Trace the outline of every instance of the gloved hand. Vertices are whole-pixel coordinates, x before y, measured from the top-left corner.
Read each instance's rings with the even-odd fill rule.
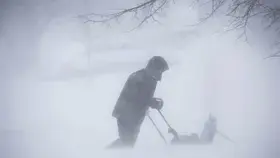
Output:
[[[150,107],[154,109],[161,110],[163,106],[163,102],[164,103],[162,99],[158,98],[153,98],[150,103]]]

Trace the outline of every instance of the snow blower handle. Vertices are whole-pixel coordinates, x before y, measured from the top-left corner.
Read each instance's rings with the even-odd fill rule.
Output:
[[[157,110],[163,119],[164,121],[170,129],[173,129],[170,124],[169,124],[164,116],[161,112],[160,110]]]
[[[179,139],[179,136],[176,130],[173,128],[171,126],[167,121],[166,119],[160,110],[157,110],[163,119],[164,121],[167,125],[169,129],[168,128],[168,133],[174,134],[172,135],[177,139]]]
[[[216,129],[216,133],[218,133],[221,137],[230,142],[234,144],[236,144],[236,142],[234,141],[226,135],[223,133],[217,130]]]
[[[165,138],[158,127],[149,114],[147,114],[148,117],[156,129],[158,133],[165,143],[166,145],[167,143],[167,142]]]

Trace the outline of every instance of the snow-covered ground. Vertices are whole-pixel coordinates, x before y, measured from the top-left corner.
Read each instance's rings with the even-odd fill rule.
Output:
[[[163,25],[155,24],[147,24],[142,28],[129,33],[125,32],[131,25],[114,25],[110,28],[97,25],[89,26],[76,19],[60,17],[52,20],[46,27],[39,43],[39,56],[32,68],[28,73],[13,79],[10,112],[10,121],[4,128],[7,149],[13,150],[14,157],[38,158],[70,158],[74,157],[87,158],[98,157],[107,158],[150,157],[173,158],[196,157],[200,158],[263,157],[265,148],[269,114],[268,107],[269,97],[265,66],[256,50],[252,49],[245,43],[236,40],[237,33],[220,34],[215,31],[220,28],[218,20],[195,28],[184,26],[183,20],[195,21],[198,13],[194,10],[182,10],[183,6],[175,5],[169,12],[168,16],[162,20]],[[116,100],[129,74],[145,66],[149,58],[154,55],[160,55],[166,58],[170,65],[170,70],[164,74],[162,82],[158,86],[156,96],[164,99],[165,104],[163,112],[172,125],[180,132],[195,132],[200,133],[209,113],[211,113],[217,117],[219,130],[235,140],[236,144],[231,143],[218,136],[212,146],[182,146],[178,147],[165,145],[149,120],[145,120],[135,149],[130,151],[107,151],[103,148],[117,138],[117,128],[115,119],[110,116]],[[155,111],[151,111],[151,115],[165,135],[170,141],[171,136],[167,134],[167,127]]]

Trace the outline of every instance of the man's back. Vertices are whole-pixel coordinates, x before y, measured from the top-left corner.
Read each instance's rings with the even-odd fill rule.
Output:
[[[113,112],[113,116],[118,115],[116,116],[120,116],[122,115],[134,117],[145,114],[146,111],[148,107],[148,105],[150,101],[153,97],[155,90],[156,89],[157,81],[152,78],[152,77],[148,76],[144,68],[133,73],[129,76],[119,97],[116,104]]]

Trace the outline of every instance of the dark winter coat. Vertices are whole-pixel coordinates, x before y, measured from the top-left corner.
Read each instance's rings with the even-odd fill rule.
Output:
[[[133,123],[137,123],[145,117],[145,115],[149,107],[149,104],[153,98],[157,83],[157,80],[150,75],[146,69],[141,69],[131,74],[128,78],[114,108],[113,112],[113,116],[117,118],[123,118],[128,119]]]

